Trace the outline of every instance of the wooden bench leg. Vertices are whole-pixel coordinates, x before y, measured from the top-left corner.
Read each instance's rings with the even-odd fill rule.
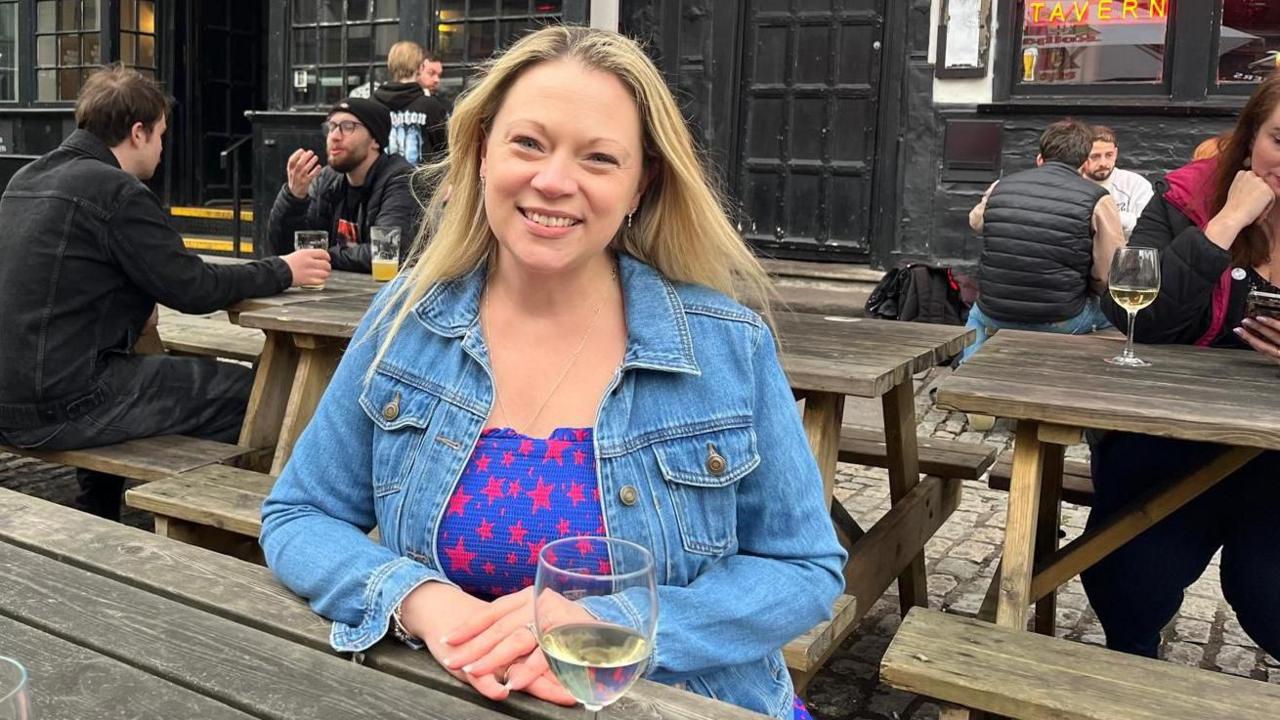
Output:
[[[834,481],[838,459],[841,429],[845,399],[842,394],[836,393],[804,392],[803,425],[812,451],[822,476],[824,487],[824,496],[830,504],[833,499]]]
[[[1035,558],[1037,563],[1048,557],[1057,550],[1060,524],[1064,453],[1065,449],[1062,445],[1044,443],[1042,447],[1042,478],[1037,519]],[[1056,629],[1056,592],[1051,592],[1036,601],[1034,626],[1035,632],[1053,637]]]
[[[207,549],[261,565],[265,565],[265,559],[256,538],[252,538],[218,528],[200,525],[160,515],[155,515],[155,533],[164,537]]]
[[[1026,628],[1034,560],[1036,535],[1040,503],[1041,475],[1043,456],[1036,422],[1020,421],[1016,429],[1012,475],[1008,503],[1004,549],[1002,557],[996,623],[1023,632]]]
[[[272,475],[279,475],[283,470],[298,438],[309,422],[341,358],[341,347],[322,338],[313,338],[309,336],[294,336],[294,340],[300,349],[301,355],[280,426],[280,433],[270,471]]]
[[[882,399],[891,500],[895,504],[904,499],[919,482],[919,469],[913,380],[909,375],[906,380],[890,390]],[[898,578],[900,607],[904,616],[911,607],[928,607],[928,596],[923,549]]]
[[[297,370],[299,354],[290,337],[285,333],[266,331],[264,347],[255,375],[254,382],[240,436],[239,445],[248,448],[274,447],[278,441],[290,390]],[[246,459],[240,466],[259,471],[268,471],[271,459],[268,455],[256,463]]]

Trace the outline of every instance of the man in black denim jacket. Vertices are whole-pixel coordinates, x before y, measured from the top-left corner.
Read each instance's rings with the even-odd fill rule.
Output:
[[[0,201],[0,334],[0,443],[57,450],[97,446],[161,434],[182,434],[233,442],[237,439],[253,379],[249,367],[207,359],[134,354],[133,348],[160,303],[187,313],[209,313],[246,298],[276,294],[295,284],[319,282],[330,273],[327,253],[312,251],[240,265],[209,265],[184,247],[181,236],[170,228],[158,199],[141,181],[152,176],[160,160],[168,100],[156,83],[133,70],[112,66],[89,77],[75,107],[78,129],[53,151],[27,165],[12,178]],[[119,518],[123,479],[82,472],[77,505],[104,517]]]

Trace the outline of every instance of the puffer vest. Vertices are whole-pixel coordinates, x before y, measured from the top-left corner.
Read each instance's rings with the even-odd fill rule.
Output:
[[[1108,194],[1106,189],[1081,177],[1076,170],[1061,162],[1048,162],[1042,166],[1013,174],[997,183],[988,200],[984,216],[984,248],[981,258],[979,307],[989,317],[1007,322],[1046,323],[1062,321],[1078,315],[1086,303],[1092,264],[1093,237],[1092,218],[1096,203]]]

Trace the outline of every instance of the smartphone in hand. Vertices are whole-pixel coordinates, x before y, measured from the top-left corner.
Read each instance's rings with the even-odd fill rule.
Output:
[[[1280,320],[1280,293],[1273,293],[1263,292],[1255,289],[1250,291],[1247,297],[1245,317],[1249,318],[1263,316],[1278,320]]]

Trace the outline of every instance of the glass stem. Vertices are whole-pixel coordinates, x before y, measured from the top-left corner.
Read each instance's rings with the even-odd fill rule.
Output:
[[[1128,311],[1128,331],[1125,349],[1123,354],[1124,358],[1129,359],[1135,358],[1134,349],[1134,335],[1136,316],[1136,311]]]

